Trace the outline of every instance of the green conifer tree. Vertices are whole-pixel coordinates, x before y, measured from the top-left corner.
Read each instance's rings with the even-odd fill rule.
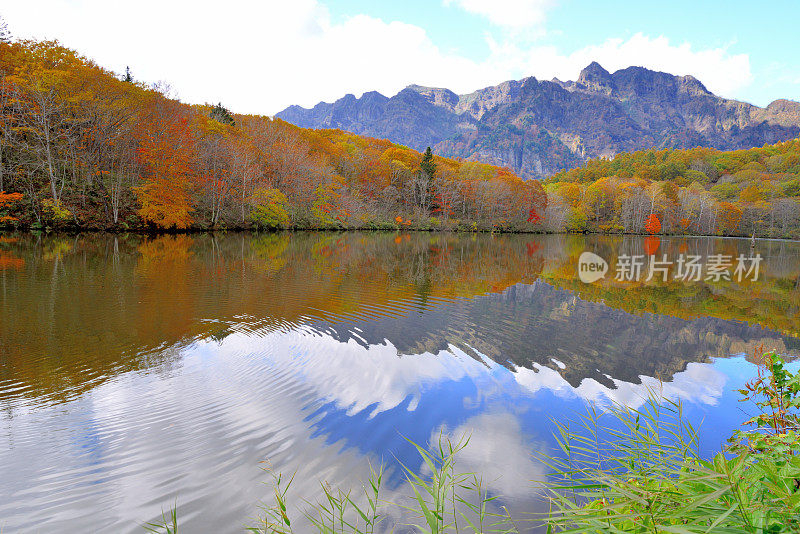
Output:
[[[426,185],[423,206],[431,211],[437,211],[439,207],[435,194],[435,184],[434,180],[436,172],[436,164],[434,161],[431,147],[427,147],[420,164],[420,173],[422,178]]]
[[[228,109],[224,107],[221,103],[217,103],[212,109],[210,113],[210,117],[218,122],[229,125],[235,126],[235,121],[232,115]]]
[[[436,165],[434,161],[432,152],[431,147],[427,147],[420,164],[421,170],[426,174],[431,182],[434,178],[436,170]]]

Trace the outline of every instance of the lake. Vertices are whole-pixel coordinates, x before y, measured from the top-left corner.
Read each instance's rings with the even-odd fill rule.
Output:
[[[272,492],[265,466],[295,477],[291,490],[297,501],[317,499],[320,479],[343,488],[359,486],[373,464],[387,466],[386,499],[402,500],[403,464],[419,471],[422,462],[408,439],[424,445],[442,435],[472,437],[458,465],[483,474],[489,488],[517,515],[537,510],[536,483],[548,474],[537,454],[555,452],[554,422],[576,418],[590,405],[601,410],[615,402],[639,408],[651,390],[683,403],[687,417],[702,428],[701,450],[713,452],[747,416],[734,391],[755,374],[752,354],[759,345],[795,359],[800,355],[800,243],[759,240],[752,252],[749,240],[678,237],[300,232],[292,233],[142,236],[4,234],[0,245],[0,531],[11,532],[135,532],[177,502],[182,527],[188,532],[241,532]],[[697,280],[675,279],[676,269],[647,279],[647,261],[639,279],[617,279],[619,268],[630,257],[676,258],[695,255],[706,265],[716,256],[734,258],[760,256],[759,271]],[[579,259],[586,250],[609,262],[607,274],[592,284],[579,281]]]

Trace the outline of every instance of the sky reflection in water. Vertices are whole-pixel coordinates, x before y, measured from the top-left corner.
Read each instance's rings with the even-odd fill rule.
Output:
[[[537,509],[531,483],[547,473],[532,453],[553,451],[552,420],[574,419],[587,403],[602,407],[614,401],[640,407],[650,387],[686,404],[687,417],[703,423],[703,450],[714,450],[743,418],[733,390],[754,373],[745,356],[759,343],[796,356],[799,246],[776,241],[758,244],[766,260],[766,277],[757,284],[618,284],[608,281],[589,287],[575,281],[575,260],[584,249],[612,255],[635,252],[643,244],[635,238],[357,234],[272,234],[156,238],[93,236],[73,238],[16,237],[2,245],[23,262],[1,271],[2,309],[0,367],[0,525],[7,531],[136,531],[177,498],[183,525],[190,532],[235,532],[258,512],[256,503],[270,495],[261,461],[284,473],[297,472],[293,493],[300,498],[316,498],[319,479],[349,488],[368,476],[369,462],[389,468],[388,499],[400,500],[401,463],[419,469],[421,461],[407,439],[424,444],[440,435],[472,435],[459,468],[482,473],[490,488],[518,514]],[[746,241],[662,239],[662,248],[709,253],[745,249]]]

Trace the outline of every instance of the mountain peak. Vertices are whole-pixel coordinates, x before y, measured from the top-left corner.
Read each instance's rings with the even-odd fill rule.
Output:
[[[415,84],[411,84],[402,91],[412,91],[424,97],[431,103],[435,105],[442,106],[452,109],[459,102],[459,97],[451,90],[443,88],[422,86]]]
[[[611,80],[611,74],[606,70],[597,62],[594,61],[581,71],[577,81],[588,85],[608,85]]]
[[[368,91],[363,93],[361,99],[364,102],[384,102],[389,100],[388,97],[377,91]]]

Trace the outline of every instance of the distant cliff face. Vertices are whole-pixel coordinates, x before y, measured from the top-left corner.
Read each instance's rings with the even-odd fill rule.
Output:
[[[339,128],[367,136],[383,138],[421,151],[430,145],[438,155],[468,159],[509,167],[525,178],[542,178],[565,168],[574,168],[590,157],[610,157],[620,152],[652,148],[686,148],[708,146],[726,150],[755,147],[800,136],[800,103],[787,100],[777,100],[765,108],[716,96],[692,76],[676,76],[639,67],[630,67],[611,74],[594,61],[581,72],[577,81],[539,81],[532,77],[517,81],[509,81],[465,95],[457,95],[449,90],[411,85],[390,99],[376,92],[366,93],[360,98],[348,95],[331,104],[321,103],[310,109],[292,106],[276,115],[281,119],[308,128]]]

